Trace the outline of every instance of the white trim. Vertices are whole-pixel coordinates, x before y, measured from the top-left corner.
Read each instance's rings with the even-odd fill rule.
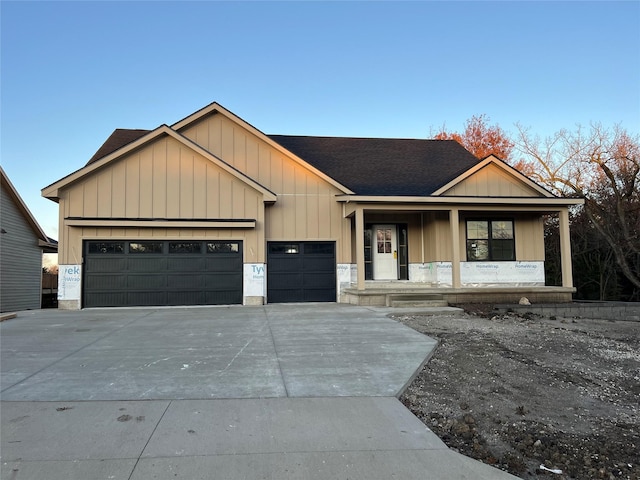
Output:
[[[217,228],[236,229],[238,228],[251,229],[256,227],[256,220],[220,221],[213,220],[209,221],[205,220],[200,221],[184,220],[146,220],[126,219],[122,220],[105,218],[106,219],[64,219],[64,226],[85,227],[102,227],[123,228],[127,227],[140,228]]]
[[[448,206],[449,209],[451,205],[487,206],[496,205],[530,206],[549,207],[564,207],[574,205],[580,205],[584,204],[584,199],[578,198],[565,198],[555,197],[551,198],[533,197],[445,197],[399,196],[369,196],[347,195],[336,195],[337,201],[359,203],[359,204],[370,203],[378,204],[383,203],[389,204],[389,208],[398,208],[398,204],[414,204],[418,205],[423,204]]]

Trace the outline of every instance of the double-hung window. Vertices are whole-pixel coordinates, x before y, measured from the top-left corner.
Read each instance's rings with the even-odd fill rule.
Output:
[[[515,248],[514,229],[513,220],[466,220],[467,254],[467,261],[511,261],[515,260]]]

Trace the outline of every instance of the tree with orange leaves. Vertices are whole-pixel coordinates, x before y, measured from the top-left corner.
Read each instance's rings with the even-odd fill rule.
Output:
[[[465,123],[465,130],[462,134],[446,132],[443,127],[439,133],[433,138],[440,140],[454,140],[461,144],[475,156],[481,160],[492,154],[504,161],[509,161],[514,144],[509,137],[498,125],[490,126],[488,117],[484,114],[477,116],[473,116]]]

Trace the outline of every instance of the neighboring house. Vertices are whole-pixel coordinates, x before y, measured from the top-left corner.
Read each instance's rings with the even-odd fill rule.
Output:
[[[0,312],[16,311],[40,308],[42,295],[42,261],[43,252],[54,253],[58,250],[55,241],[48,238],[31,213],[8,178],[4,171],[0,166],[0,195]]]
[[[479,161],[455,141],[311,137],[266,135],[215,102],[170,126],[163,125],[153,130],[116,130],[85,166],[42,190],[42,195],[60,204],[59,307],[71,309],[96,306],[230,304],[319,301],[382,305],[393,303],[394,298],[416,299],[436,294],[448,301],[518,301],[523,295],[534,301],[570,301],[573,292],[569,238],[568,209],[582,200],[558,198],[494,156]],[[544,286],[544,216],[559,215],[563,277],[562,287]]]

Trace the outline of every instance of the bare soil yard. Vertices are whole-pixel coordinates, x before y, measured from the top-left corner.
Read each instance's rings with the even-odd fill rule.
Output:
[[[432,357],[401,398],[402,402],[444,441],[450,448],[523,478],[586,479],[640,479],[640,323],[576,318],[547,318],[534,315],[498,314],[488,305],[464,305],[466,312],[449,316],[399,315],[393,318],[440,341]]]

